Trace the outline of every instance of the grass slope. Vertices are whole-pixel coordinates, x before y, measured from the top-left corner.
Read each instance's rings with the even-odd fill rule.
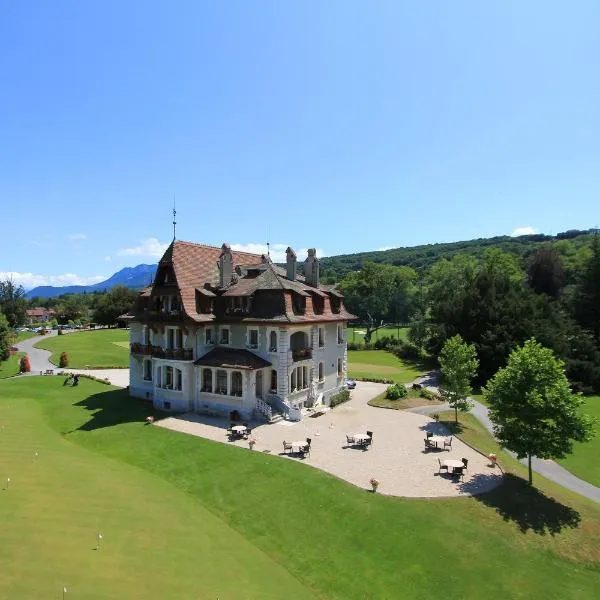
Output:
[[[348,375],[352,378],[373,378],[388,379],[398,383],[409,383],[421,375],[426,370],[418,365],[414,365],[400,359],[390,352],[382,350],[359,350],[357,351],[348,351]]]
[[[371,339],[372,343],[383,337],[391,337],[407,341],[409,328],[407,327],[384,327],[374,332]],[[346,334],[346,338],[347,342],[363,343],[364,339],[364,335],[366,332],[366,328],[359,326],[348,326]]]
[[[60,378],[34,378],[0,381],[0,405],[8,400],[12,440],[4,443],[1,455],[30,490],[8,511],[9,543],[0,546],[1,560],[11,560],[11,568],[0,571],[0,580],[13,591],[12,597],[40,597],[35,594],[13,593],[35,566],[48,559],[53,566],[44,577],[60,583],[68,575],[77,576],[83,586],[90,570],[105,594],[108,576],[112,577],[111,597],[195,597],[177,590],[165,594],[166,585],[181,585],[195,574],[210,581],[225,569],[225,581],[240,582],[241,597],[260,597],[242,587],[245,582],[230,559],[220,571],[206,537],[207,509],[249,542],[244,551],[256,547],[322,598],[420,598],[443,595],[449,598],[592,598],[600,585],[600,506],[557,488],[557,501],[522,485],[520,478],[478,499],[405,500],[370,494],[305,465],[145,425],[140,423],[149,410],[120,391],[83,379],[78,388],[63,389]],[[55,545],[72,544],[73,535],[88,540],[101,525],[107,537],[102,556],[82,550],[83,541],[60,553],[60,560],[54,561]],[[27,464],[35,448],[49,446],[43,454],[57,452],[57,460],[45,466],[41,483],[37,483],[41,470]],[[143,545],[135,534],[119,538],[141,521],[143,531],[151,525],[161,528],[151,544]],[[270,580],[272,566],[254,566],[255,555],[249,553],[246,568],[262,573],[261,582]],[[135,590],[131,573],[155,572],[152,581]],[[99,496],[110,499],[117,509],[94,510]],[[49,427],[39,421],[34,402],[40,403]],[[63,462],[62,453],[73,452],[74,466]],[[243,542],[227,542],[233,552]],[[204,547],[190,547],[199,536]],[[96,560],[110,563],[96,570]],[[116,474],[114,479],[105,468],[107,463]],[[65,502],[69,508],[55,516]],[[30,411],[15,418],[16,410]],[[70,535],[71,519],[77,532]],[[45,533],[34,538],[33,530]],[[292,591],[287,597],[302,597]]]
[[[35,332],[25,331],[21,331],[16,334],[15,339],[15,343],[16,343],[38,336],[39,334]]]
[[[123,598],[310,598],[314,596],[279,565],[206,509],[194,498],[161,477],[84,448],[62,436],[46,422],[40,404],[33,399],[32,394],[40,394],[47,409],[52,405],[66,407],[87,421],[86,408],[70,406],[73,400],[79,403],[85,395],[99,391],[99,385],[82,379],[81,390],[60,388],[60,378],[29,378],[22,386],[0,386],[0,422],[3,428],[0,437],[0,474],[3,485],[7,476],[11,479],[9,490],[0,491],[0,512],[2,516],[2,542],[0,546],[0,598],[58,598],[64,584],[74,597],[90,599]],[[104,537],[100,552],[95,551],[96,534],[100,531]],[[151,438],[154,432],[148,428],[143,434]]]
[[[579,477],[591,483],[596,486],[600,486],[600,433],[597,426],[597,434],[590,442],[584,443],[575,443],[573,453],[564,459],[557,461],[563,466]],[[585,402],[581,409],[586,413],[597,418],[600,424],[600,396],[591,396],[585,398]]]
[[[26,353],[18,352],[13,355],[8,357],[8,359],[4,361],[0,361],[0,379],[11,377],[19,373],[20,361],[21,357]]]
[[[50,337],[37,343],[36,347],[48,350],[52,352],[50,360],[53,364],[58,365],[61,352],[66,351],[68,355],[70,368],[125,368],[129,366],[129,349],[116,343],[121,342],[127,342],[129,338],[129,331],[124,329],[100,329],[96,330],[85,331]]]

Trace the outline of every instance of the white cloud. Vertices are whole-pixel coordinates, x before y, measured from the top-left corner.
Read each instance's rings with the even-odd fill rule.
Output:
[[[86,234],[82,233],[76,233],[74,234],[70,234],[67,238],[71,241],[81,241],[86,239],[87,238]]]
[[[377,251],[385,251],[389,250],[394,249],[394,246],[385,246],[383,247],[377,248]]]
[[[252,253],[257,254],[267,254],[268,249],[266,244],[256,243],[250,243],[246,244],[231,244],[231,248],[235,251]],[[275,243],[270,245],[269,249],[271,260],[277,263],[283,263],[286,259],[286,254],[285,254],[288,244]],[[294,247],[299,262],[303,262],[307,255],[308,248],[295,249]],[[321,249],[316,249],[316,253],[319,258],[324,257],[324,251]]]
[[[106,262],[110,262],[111,261],[111,257],[110,255],[106,255],[104,258],[104,259]]]
[[[123,248],[117,251],[117,256],[132,256],[156,258],[162,257],[162,256],[169,245],[168,243],[160,243],[158,239],[154,238],[148,238],[141,241],[141,243],[137,246],[127,248]]]
[[[103,275],[84,277],[69,273],[58,275],[42,275],[30,273],[8,272],[0,272],[0,280],[12,279],[16,284],[21,285],[26,289],[31,289],[38,286],[47,285],[56,286],[79,285],[88,285],[98,283],[107,279],[107,276]]]
[[[524,227],[519,227],[515,228],[511,234],[512,237],[516,237],[524,235],[532,235],[538,233],[536,229],[530,226],[522,226]]]

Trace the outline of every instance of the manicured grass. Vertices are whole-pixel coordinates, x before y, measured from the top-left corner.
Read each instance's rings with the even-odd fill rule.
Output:
[[[392,337],[403,340],[407,340],[409,328],[407,327],[384,327],[374,332],[371,338],[372,343],[383,337]],[[358,326],[349,326],[347,329],[347,333],[346,338],[348,343],[352,342],[361,343],[364,341],[364,335],[366,332],[366,328]]]
[[[129,350],[128,345],[122,346],[117,343],[122,342],[127,342],[129,338],[129,331],[125,329],[102,329],[98,330],[85,331],[50,337],[37,343],[36,346],[53,352],[49,361],[58,366],[61,352],[65,351],[68,355],[70,368],[124,368],[129,366]]]
[[[11,377],[19,373],[20,361],[21,357],[26,353],[18,352],[11,356],[5,361],[0,361],[0,379]]]
[[[425,406],[431,406],[443,404],[443,401],[436,399],[430,399],[424,398],[419,395],[419,391],[410,389],[409,388],[407,397],[396,400],[387,399],[385,392],[377,396],[368,402],[369,405],[375,407],[399,410],[404,409]]]
[[[575,443],[573,453],[564,459],[557,461],[563,466],[579,477],[596,486],[600,486],[600,396],[591,396],[585,398],[585,402],[582,407],[582,411],[598,419],[597,430],[597,434],[590,442],[584,443]]]
[[[141,423],[150,410],[118,390],[84,379],[77,388],[62,388],[62,378],[32,377],[0,382],[0,419],[9,435],[0,436],[0,473],[15,472],[10,491],[0,494],[4,510],[0,579],[0,596],[21,598],[53,596],[44,590],[70,582],[86,598],[153,598],[180,597],[261,598],[280,593],[280,597],[303,598],[308,588],[319,598],[419,598],[443,596],[450,598],[593,598],[600,584],[600,506],[556,487],[556,500],[529,488],[518,478],[477,499],[404,500],[368,493],[304,464],[220,444]],[[100,554],[93,551],[95,532],[101,528],[106,539]],[[232,553],[224,559],[221,549]]]
[[[388,379],[398,383],[409,383],[427,371],[421,366],[400,359],[390,352],[383,350],[360,350],[356,351],[348,351],[348,375],[352,378],[371,378]]]
[[[15,337],[15,343],[17,343],[37,336],[40,335],[34,332],[26,331],[21,331],[23,332],[18,332]]]
[[[82,424],[89,420],[91,406],[82,404],[91,393],[93,403],[102,397],[92,395],[107,387],[82,380],[79,388],[62,388],[62,378],[31,378],[22,386],[0,386],[0,422],[3,428],[0,437],[0,475],[2,488],[8,476],[11,480],[9,490],[0,491],[0,509],[2,516],[2,541],[0,545],[0,598],[61,598],[64,584],[69,590],[65,597],[93,599],[120,598],[313,598],[313,594],[270,557],[250,543],[181,488],[150,472],[87,450],[84,444],[73,443],[79,437],[93,437],[94,431],[76,432],[62,436],[45,421],[42,405],[52,414],[67,409]],[[101,551],[95,551],[97,532],[103,533]],[[126,432],[113,427],[103,431],[120,436]],[[143,435],[151,439],[155,432],[142,426]],[[106,398],[116,393],[123,399],[123,393],[109,388]],[[33,394],[41,397],[40,404],[33,399]],[[173,455],[167,462],[179,460]]]

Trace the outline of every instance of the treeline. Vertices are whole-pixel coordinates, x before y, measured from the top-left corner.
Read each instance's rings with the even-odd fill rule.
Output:
[[[76,294],[64,294],[60,296],[51,298],[33,297],[27,300],[23,287],[15,284],[11,280],[0,281],[0,311],[6,317],[8,324],[12,328],[27,324],[27,310],[41,307],[54,311],[54,318],[50,321],[50,325],[59,324],[83,324],[94,322],[103,325],[112,325],[116,323],[119,316],[129,311],[134,304],[138,291],[119,285],[108,291]]]
[[[579,247],[571,246],[566,258],[555,240],[540,244],[532,251],[523,256],[497,248],[486,248],[479,257],[468,252],[456,254],[451,259],[443,258],[420,272],[410,267],[366,262],[360,270],[348,274],[337,284],[345,296],[345,304],[367,327],[365,341],[369,342],[373,331],[384,322],[411,321],[409,336],[410,345],[402,351],[438,356],[446,340],[457,334],[475,346],[479,360],[478,381],[485,382],[505,363],[511,350],[533,337],[552,350],[564,361],[567,374],[573,388],[587,393],[600,391],[600,236],[592,235]],[[568,258],[574,255],[578,259],[569,264]],[[573,240],[561,240],[571,245]]]
[[[582,264],[587,258],[593,230],[570,230],[553,236],[539,234],[516,237],[502,236],[458,242],[433,244],[410,247],[403,247],[382,251],[375,251],[321,258],[320,263],[325,280],[330,283],[337,282],[350,272],[359,270],[368,262],[398,266],[407,266],[418,272],[425,271],[442,258],[451,259],[458,254],[473,256],[479,260],[489,248],[496,248],[524,259],[526,259],[541,246],[552,245],[563,257],[563,267],[567,281],[572,279],[580,269]]]

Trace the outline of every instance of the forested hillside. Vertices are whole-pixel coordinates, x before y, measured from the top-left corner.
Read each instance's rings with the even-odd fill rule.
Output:
[[[470,255],[480,259],[486,250],[492,247],[525,258],[541,246],[549,244],[556,248],[563,258],[565,271],[568,277],[581,266],[581,261],[587,258],[579,252],[585,247],[589,247],[592,231],[571,230],[552,236],[540,234],[516,237],[502,236],[449,243],[430,244],[411,247],[403,247],[382,251],[374,251],[329,257],[320,260],[322,272],[330,282],[340,279],[349,272],[359,270],[367,261],[398,266],[408,266],[417,271],[423,271],[442,258],[450,259],[457,254]]]

